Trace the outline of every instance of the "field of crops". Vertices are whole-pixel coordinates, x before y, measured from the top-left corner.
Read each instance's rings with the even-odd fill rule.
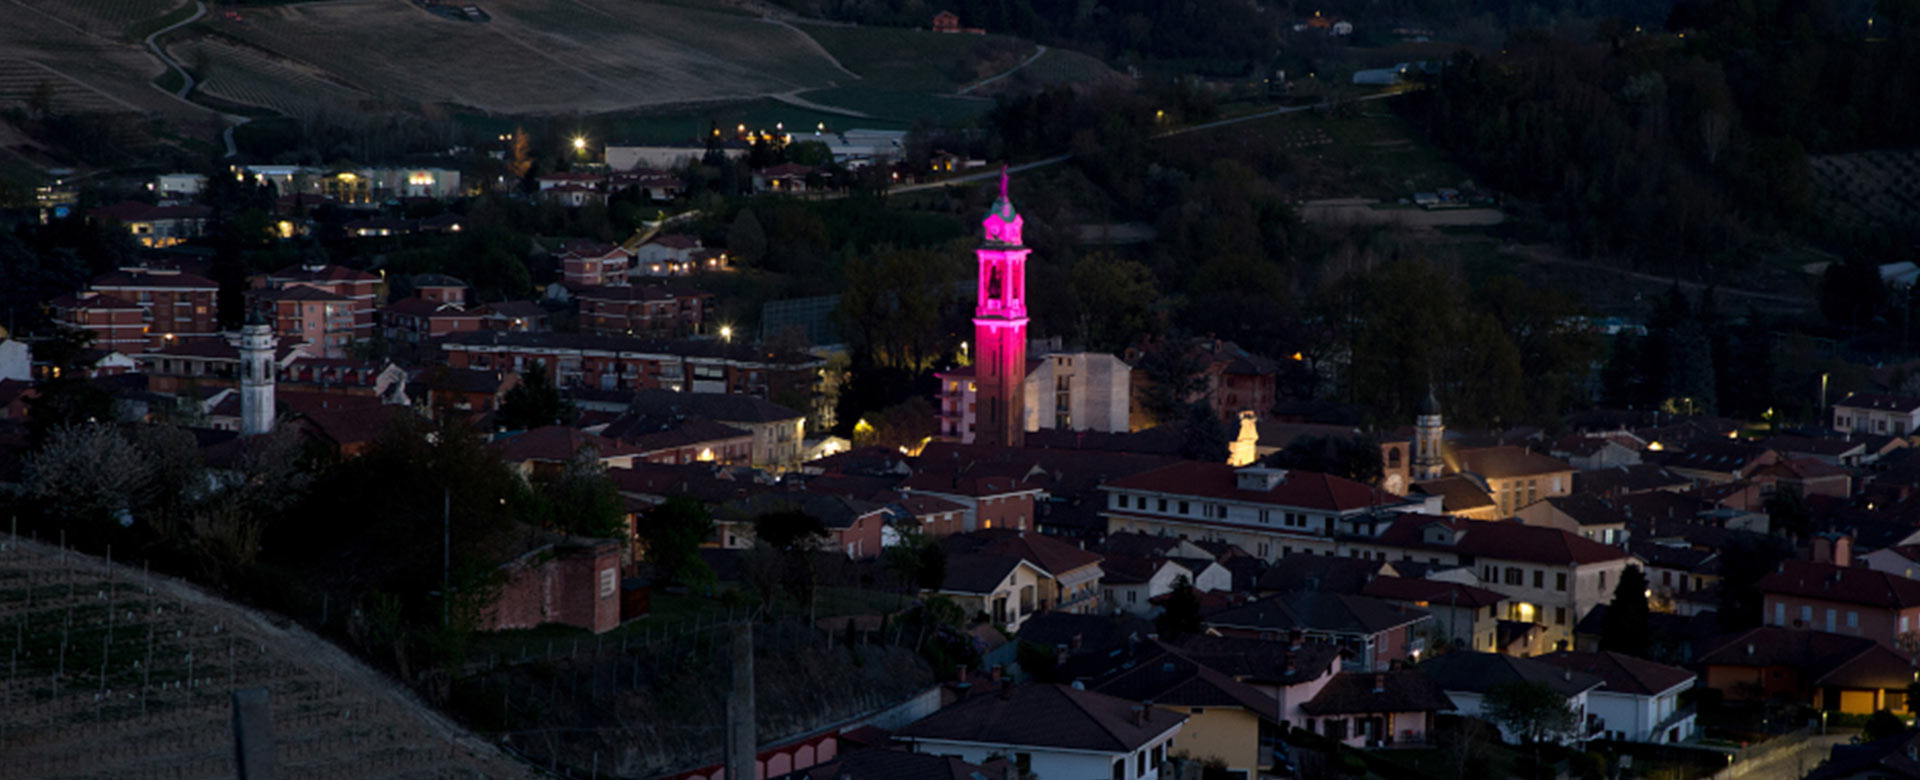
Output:
[[[368,96],[364,93],[335,84],[299,67],[274,60],[254,50],[212,38],[197,38],[168,46],[170,54],[196,72],[201,82],[199,89],[217,98],[268,109],[287,116],[303,116],[324,105],[352,106]]]
[[[124,105],[33,62],[15,59],[0,59],[0,105],[24,105],[31,95],[43,84],[52,88],[52,109],[58,112],[89,112],[126,110]]]
[[[1050,48],[1042,56],[1018,72],[1019,81],[1029,84],[1041,86],[1068,85],[1090,87],[1099,85],[1125,83],[1127,77],[1109,67],[1097,58],[1077,51],[1055,48]]]
[[[952,92],[997,71],[994,67],[981,67],[996,62],[1007,68],[1033,54],[1033,44],[1016,38],[993,35],[942,34],[929,31],[892,28],[801,25],[804,29],[844,66],[862,77],[860,86],[910,92]]]
[[[486,23],[454,21],[393,0],[342,0],[251,9],[240,23],[219,17],[203,24],[279,56],[313,66],[371,95],[418,103],[448,103],[494,113],[599,112],[730,97],[745,98],[831,84],[834,77],[845,79],[804,35],[784,26],[694,8],[642,1],[557,3],[546,0],[492,0],[483,5],[493,20]]]
[[[288,778],[526,776],[527,771],[485,743],[451,727],[340,650],[296,628],[281,626],[168,578],[0,535],[0,631],[12,660],[0,704],[0,749],[7,776],[43,778],[210,778],[235,776],[229,692],[253,687],[268,690],[278,776]]]
[[[165,15],[184,4],[176,0],[16,0],[30,10],[15,12],[22,13],[39,12],[91,34],[112,39],[122,39],[133,24],[141,20]]]

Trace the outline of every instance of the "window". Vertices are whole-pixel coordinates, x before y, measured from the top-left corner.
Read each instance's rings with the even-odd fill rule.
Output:
[[[1783,627],[1786,623],[1785,610],[1785,604],[1776,602],[1774,612],[1774,625]],[[1902,629],[1904,633],[1905,618],[1902,618]]]
[[[1147,763],[1148,755],[1147,751],[1143,750],[1136,753],[1136,776],[1145,776],[1147,769]]]
[[[1125,763],[1125,759],[1116,759],[1112,765],[1111,780],[1126,780]]]
[[[600,598],[608,598],[615,594],[617,587],[617,569],[607,568],[600,571],[600,583],[599,594]]]
[[[1812,621],[1812,607],[1804,605],[1800,609],[1800,623],[1810,625]]]
[[[1566,626],[1566,608],[1562,607],[1556,607],[1554,618],[1555,625]]]
[[[1024,752],[1017,752],[1015,755],[1015,763],[1020,775],[1024,776],[1031,773],[1031,754]]]
[[[1598,574],[1598,582],[1600,590],[1604,593],[1607,587],[1607,572],[1603,571]]]
[[[1152,764],[1157,766],[1163,762],[1165,745],[1162,743],[1153,747],[1152,752]],[[1199,714],[1203,710],[1200,708],[1193,708],[1192,714]]]
[[[1524,581],[1523,571],[1516,567],[1508,567],[1505,571],[1505,583],[1509,585],[1522,585]]]
[[[1190,513],[1190,504],[1186,501],[1181,501],[1179,504],[1179,514],[1186,515]]]
[[[1116,505],[1120,508],[1128,508],[1128,496],[1121,494],[1116,496]]]
[[[1847,613],[1846,618],[1846,626],[1851,629],[1856,629],[1859,627],[1858,612],[1849,610]]]
[[[1129,590],[1127,594],[1127,599],[1128,603],[1137,603],[1138,590]]]
[[[1825,630],[1830,633],[1834,632],[1836,628],[1837,609],[1827,608],[1825,615]]]
[[[1157,511],[1164,513],[1168,508],[1166,499],[1159,499],[1157,503]]]
[[[1544,570],[1533,570],[1533,576],[1532,587],[1536,589],[1540,589],[1544,588]]]

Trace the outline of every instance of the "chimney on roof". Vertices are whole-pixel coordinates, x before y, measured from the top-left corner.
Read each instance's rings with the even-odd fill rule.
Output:
[[[1383,693],[1385,685],[1385,673],[1374,673],[1372,693]]]
[[[1152,699],[1144,700],[1141,707],[1141,723],[1146,723],[1151,722],[1154,705]]]
[[[1135,725],[1144,725],[1145,721],[1144,709],[1143,705],[1132,705],[1132,718]]]

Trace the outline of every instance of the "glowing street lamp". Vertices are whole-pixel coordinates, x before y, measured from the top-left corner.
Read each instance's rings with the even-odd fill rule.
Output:
[[[720,334],[723,340],[724,341],[730,344],[733,331],[730,325],[723,325],[720,329]]]
[[[587,140],[582,136],[575,136],[571,141],[573,149],[577,152],[583,152],[586,150]]]

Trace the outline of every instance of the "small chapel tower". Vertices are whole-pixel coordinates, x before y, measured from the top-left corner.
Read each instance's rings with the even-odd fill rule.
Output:
[[[1444,462],[1442,454],[1442,440],[1444,427],[1439,403],[1432,390],[1418,406],[1416,422],[1412,463],[1412,479],[1416,481],[1435,479],[1443,476]]]
[[[1017,214],[1009,199],[1007,172],[1003,166],[1000,195],[983,222],[984,240],[978,251],[978,286],[975,322],[977,351],[976,375],[979,386],[976,402],[975,442],[991,446],[1017,447],[1023,445],[1025,428],[1024,399],[1028,319],[1025,301],[1025,264],[1030,250],[1022,245],[1023,218]]]
[[[242,328],[238,346],[240,354],[242,423],[240,432],[244,436],[268,433],[272,430],[275,419],[275,369],[274,356],[276,341],[272,328],[256,313],[250,316]]]

